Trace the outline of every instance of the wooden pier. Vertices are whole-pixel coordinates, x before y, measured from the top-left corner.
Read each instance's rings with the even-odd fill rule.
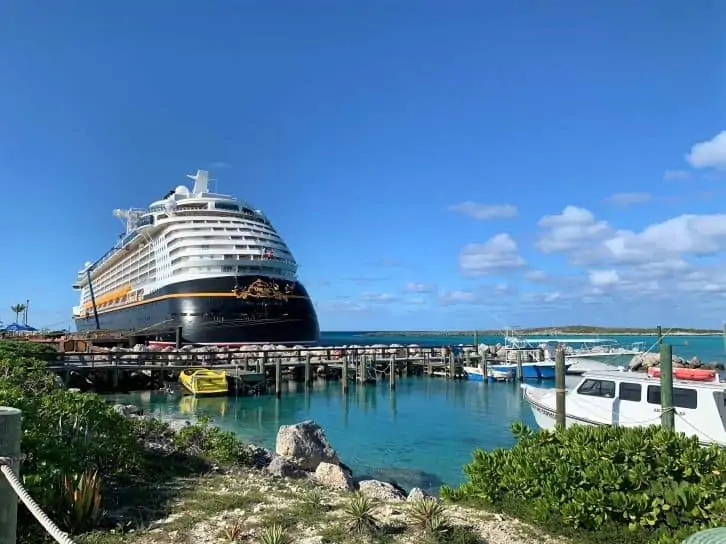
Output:
[[[48,357],[47,367],[59,375],[67,387],[113,391],[128,390],[131,383],[148,383],[147,388],[162,388],[169,382],[175,382],[181,369],[193,367],[208,367],[227,371],[232,394],[258,394],[263,390],[272,391],[280,397],[283,381],[288,380],[310,384],[316,379],[341,380],[344,392],[348,389],[350,381],[362,384],[386,383],[395,390],[397,377],[420,375],[440,376],[449,379],[465,378],[463,366],[477,366],[482,358],[472,353],[457,355],[445,348],[357,348],[338,349],[332,348],[294,349],[249,351],[239,350],[217,351],[195,351],[187,350],[149,351],[59,352]]]

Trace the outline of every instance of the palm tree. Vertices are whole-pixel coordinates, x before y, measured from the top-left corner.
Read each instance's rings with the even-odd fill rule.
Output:
[[[16,304],[10,307],[11,311],[15,312],[16,316],[16,318],[15,322],[18,323],[19,314],[20,314],[25,311],[25,307],[26,308],[24,304]]]

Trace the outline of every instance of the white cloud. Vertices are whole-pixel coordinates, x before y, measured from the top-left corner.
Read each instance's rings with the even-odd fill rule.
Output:
[[[398,300],[397,296],[387,293],[363,293],[360,297],[362,301],[372,303],[387,303],[392,302]]]
[[[686,156],[686,160],[695,168],[701,168],[712,167],[722,169],[726,169],[726,131],[722,131],[710,140],[698,143],[692,146],[690,153]]]
[[[458,204],[449,206],[449,210],[477,219],[481,220],[499,218],[511,218],[518,216],[518,211],[516,207],[512,205],[494,205],[478,203],[471,201],[465,201]]]
[[[521,267],[526,263],[519,254],[516,242],[506,232],[493,237],[483,244],[474,243],[466,245],[461,251],[459,261],[462,272],[467,275],[482,275]]]
[[[476,296],[474,292],[465,290],[453,290],[451,291],[445,291],[440,294],[439,299],[439,303],[442,305],[470,304],[476,301]]]
[[[409,293],[427,293],[432,290],[432,286],[428,284],[424,283],[411,282],[407,282],[403,287],[403,291]]]
[[[685,256],[703,256],[716,254],[726,249],[726,214],[700,215],[682,215],[647,227],[640,232],[613,229],[606,221],[598,221],[590,211],[569,205],[560,215],[545,216],[538,223],[542,229],[537,245],[545,253],[566,253],[574,264],[604,265],[611,264],[637,264],[661,262],[677,262]]]
[[[620,277],[616,270],[611,269],[609,270],[591,270],[589,273],[589,280],[590,284],[596,287],[606,287],[619,283]]]
[[[534,269],[529,271],[524,274],[525,279],[534,282],[543,282],[547,280],[548,276],[546,272],[536,269]]]
[[[602,238],[611,230],[606,221],[597,221],[594,216],[589,210],[574,206],[567,206],[561,214],[544,216],[537,224],[543,229],[536,246],[545,253],[551,253],[569,251],[578,248],[584,243],[591,243]]]
[[[691,175],[690,171],[682,170],[665,170],[663,178],[668,181],[681,180],[685,180],[690,179]]]
[[[630,192],[626,193],[617,193],[612,195],[605,199],[608,202],[614,205],[623,207],[638,204],[649,202],[653,199],[653,195],[645,192]]]

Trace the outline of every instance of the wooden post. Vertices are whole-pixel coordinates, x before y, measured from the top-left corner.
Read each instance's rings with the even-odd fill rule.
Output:
[[[479,343],[478,334],[478,330],[475,330],[474,333],[474,349],[477,354],[478,354],[478,347]]]
[[[182,327],[178,325],[175,329],[175,348],[179,350],[182,346]]]
[[[275,393],[277,398],[281,398],[281,392],[282,386],[281,388],[282,376],[282,363],[281,358],[277,357],[275,363]]]
[[[389,384],[390,390],[395,390],[396,386],[396,364],[395,355],[390,356],[390,369]]]
[[[454,350],[450,350],[449,355],[449,379],[454,379],[455,377],[456,364],[455,357],[453,351]]]
[[[348,382],[348,366],[350,361],[350,357],[346,354],[343,358],[342,365],[342,373],[341,377],[342,383],[342,390],[343,394],[347,394],[349,385]]]
[[[670,344],[660,343],[660,364],[661,402],[661,423],[663,427],[669,430],[674,430],[673,384],[672,353],[672,347]]]
[[[305,356],[305,384],[308,388],[312,382],[311,363],[311,359],[309,351]]]
[[[555,381],[556,403],[556,426],[562,429],[566,428],[565,383],[565,352],[562,348],[556,350],[555,359]]]
[[[522,350],[516,350],[516,359],[518,379],[520,381],[524,380],[523,379],[522,355]]]
[[[0,457],[6,457],[12,460],[9,464],[15,474],[19,476],[21,447],[21,411],[15,408],[5,407],[0,407]],[[0,474],[0,544],[15,544],[17,535],[17,518],[18,498],[7,481],[4,475]]]

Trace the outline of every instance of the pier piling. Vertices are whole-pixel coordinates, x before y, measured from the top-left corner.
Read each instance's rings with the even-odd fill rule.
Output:
[[[277,398],[281,398],[282,382],[282,362],[279,356],[275,361],[275,394]]]
[[[350,357],[346,354],[343,358],[341,374],[342,388],[343,395],[347,394],[349,385],[348,382],[348,373],[350,361]]]
[[[555,381],[556,403],[556,427],[563,429],[566,427],[566,416],[565,377],[566,372],[565,363],[565,352],[562,348],[556,350],[555,357]]]
[[[0,457],[6,458],[14,473],[19,476],[21,447],[21,411],[15,408],[5,407],[0,407]],[[4,476],[0,473],[0,544],[15,544],[17,536],[17,520],[18,498]]]
[[[517,350],[516,353],[517,374],[517,378],[519,381],[523,381],[522,352],[523,351]]]
[[[389,381],[389,387],[391,391],[395,390],[396,386],[396,362],[395,357],[393,354],[390,358]]]
[[[311,359],[310,354],[306,352],[305,361],[304,374],[305,386],[308,387],[312,384]]]
[[[672,353],[672,345],[665,343],[660,343],[660,378],[661,390],[660,394],[661,408],[661,423],[663,427],[669,430],[674,430],[673,384]]]

